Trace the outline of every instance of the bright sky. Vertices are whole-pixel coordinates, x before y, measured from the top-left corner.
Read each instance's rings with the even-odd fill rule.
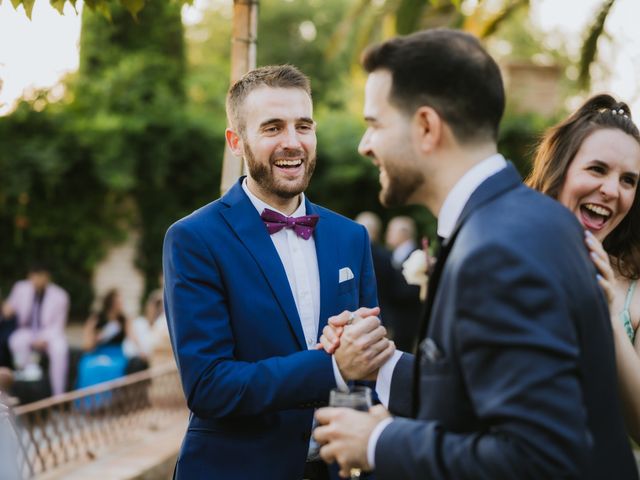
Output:
[[[27,19],[21,7],[15,12],[9,0],[4,0],[0,5],[0,80],[3,84],[0,90],[0,115],[9,112],[12,103],[27,88],[52,86],[67,72],[78,69],[78,46],[80,30],[80,18],[68,4],[65,9],[65,15],[61,16],[44,0],[36,1],[31,22]],[[634,116],[640,119],[640,29],[636,27],[640,16],[640,2],[636,0],[617,0],[607,22],[606,29],[613,41],[600,50],[600,58],[607,58],[610,65],[610,74],[606,80],[595,80],[593,91],[609,91],[631,104]],[[570,50],[577,53],[585,27],[594,17],[597,6],[601,4],[603,0],[533,0],[532,13],[534,20],[549,36],[549,42],[564,41]],[[185,9],[185,20],[191,23],[199,18],[198,9],[208,1],[222,2],[231,0],[198,0],[195,7]]]

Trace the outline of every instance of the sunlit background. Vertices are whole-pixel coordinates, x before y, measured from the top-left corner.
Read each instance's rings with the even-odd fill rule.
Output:
[[[44,1],[36,1],[31,22],[27,19],[21,6],[16,12],[9,1],[5,0],[0,6],[0,78],[3,83],[0,92],[0,115],[8,113],[14,100],[32,87],[49,87],[55,85],[62,75],[78,68],[78,43],[80,32],[80,13],[82,6],[78,4],[78,14],[69,4],[65,8],[65,15],[60,15]],[[598,68],[594,70],[592,91],[611,91],[631,104],[633,113],[640,112],[640,30],[637,23],[640,18],[640,3],[636,0],[617,0],[606,22],[606,34],[599,44]],[[552,48],[564,47],[571,55],[578,56],[585,28],[593,19],[596,9],[602,2],[598,0],[532,0],[531,5],[531,20],[546,36],[545,43]],[[232,0],[196,0],[193,7],[184,6],[183,17],[186,26],[194,25],[201,21],[203,10],[216,5],[230,10]],[[303,35],[314,36],[315,32],[313,22],[302,25]],[[466,8],[471,8],[476,1],[462,2]]]

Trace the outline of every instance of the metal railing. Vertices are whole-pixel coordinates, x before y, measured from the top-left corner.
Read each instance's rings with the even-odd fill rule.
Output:
[[[60,395],[14,408],[10,418],[14,430],[13,439],[17,453],[17,469],[22,478],[31,478],[75,461],[94,459],[110,446],[123,441],[133,440],[145,431],[160,429],[188,413],[175,364],[167,364],[94,386]]]

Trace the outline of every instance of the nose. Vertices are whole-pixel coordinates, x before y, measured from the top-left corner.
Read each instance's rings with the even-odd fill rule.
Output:
[[[370,133],[368,128],[363,135],[360,142],[358,146],[358,151],[362,156],[366,156],[373,157],[373,154],[371,149],[369,139],[370,141]]]
[[[619,193],[619,180],[613,175],[608,175],[602,182],[600,188],[600,192],[603,197],[609,199],[614,199],[618,197]]]
[[[284,137],[282,141],[282,147],[289,149],[301,149],[301,143],[298,134],[296,130],[295,125],[291,125],[286,129]]]

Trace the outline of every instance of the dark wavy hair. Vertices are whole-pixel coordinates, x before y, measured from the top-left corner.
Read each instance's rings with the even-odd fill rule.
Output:
[[[585,139],[595,131],[603,129],[617,129],[633,137],[640,145],[640,133],[631,118],[630,109],[626,103],[616,101],[611,95],[600,94],[590,98],[575,112],[565,120],[546,131],[536,151],[532,172],[526,180],[528,186],[557,199],[564,183],[567,170]],[[640,198],[636,190],[633,203],[629,211],[622,221],[605,239],[603,245],[608,254],[613,257],[614,266],[627,278],[636,279],[640,276]]]
[[[105,295],[103,299],[102,304],[97,316],[98,318],[97,328],[99,329],[103,327],[109,320],[108,316],[114,304],[119,293],[117,289],[113,288],[108,291]],[[121,311],[117,316],[118,323],[122,326],[123,330],[126,322],[126,318]]]

